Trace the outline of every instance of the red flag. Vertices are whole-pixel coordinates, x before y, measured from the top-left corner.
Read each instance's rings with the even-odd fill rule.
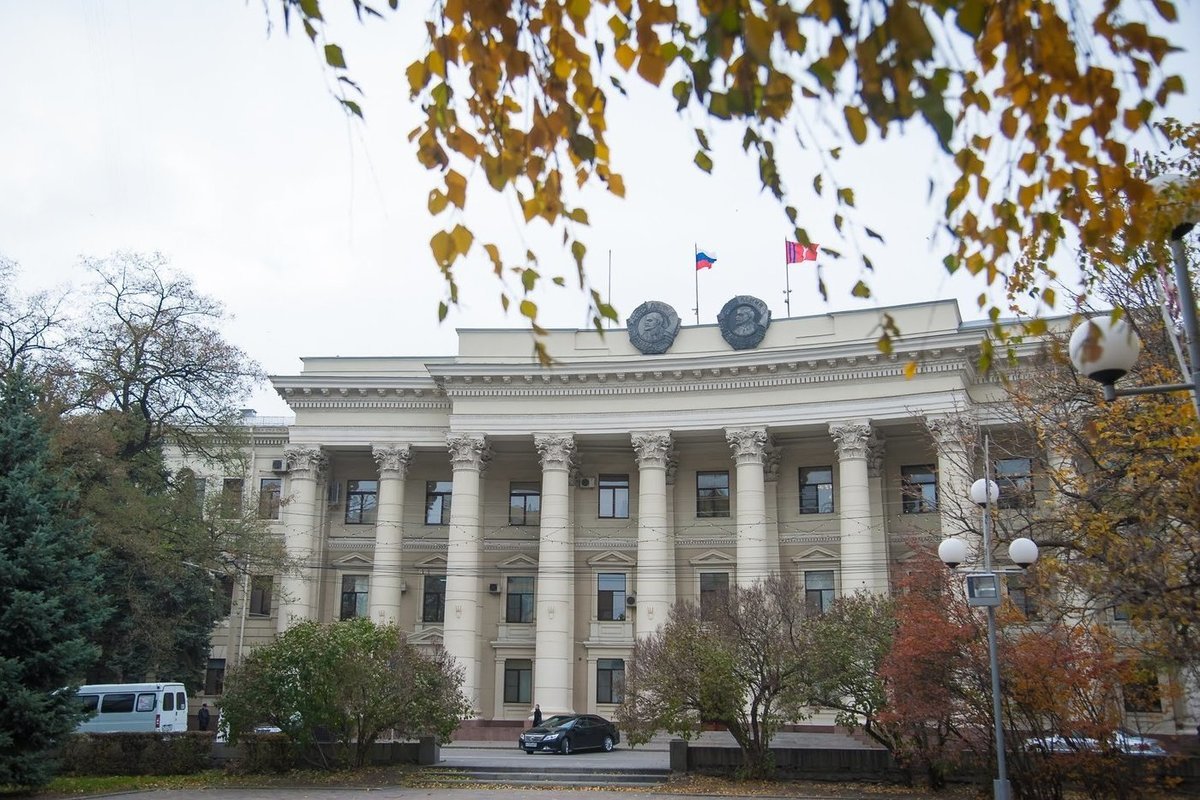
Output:
[[[802,245],[798,243],[790,241],[785,241],[785,259],[787,264],[796,263],[817,259],[819,244],[814,244]]]

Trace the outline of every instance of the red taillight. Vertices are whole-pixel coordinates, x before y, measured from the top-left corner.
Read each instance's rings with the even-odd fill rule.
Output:
[[[161,715],[156,713],[155,718],[155,729],[157,730],[161,728]]]

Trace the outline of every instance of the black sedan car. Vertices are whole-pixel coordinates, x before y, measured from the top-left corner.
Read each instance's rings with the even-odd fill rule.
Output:
[[[592,749],[611,751],[620,741],[618,730],[613,723],[599,716],[584,714],[567,714],[552,716],[544,720],[541,725],[525,730],[518,738],[518,746],[531,754],[538,750],[542,750],[566,754],[579,750]]]

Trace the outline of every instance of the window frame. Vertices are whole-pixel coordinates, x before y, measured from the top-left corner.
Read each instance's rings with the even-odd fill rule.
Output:
[[[346,485],[344,519],[344,525],[373,525],[377,522],[379,481],[375,479],[348,479]],[[364,486],[368,484],[374,487],[368,490]]]
[[[1157,670],[1153,665],[1141,664],[1136,667],[1136,674],[1129,680],[1121,681],[1122,707],[1126,713],[1139,714],[1163,714],[1163,687]]]
[[[534,481],[511,481],[509,485],[509,525],[513,527],[540,527],[541,515],[541,483]],[[535,508],[530,508],[530,500],[534,501]],[[519,507],[516,502],[519,497],[521,501]],[[518,521],[518,507],[520,511],[520,521]]]
[[[446,588],[447,576],[443,573],[428,573],[423,576],[421,615],[422,624],[444,624],[446,603]],[[432,578],[436,582],[440,581],[440,591],[432,591],[430,583]],[[440,601],[436,608],[436,613],[430,614],[433,607],[430,602],[439,597]],[[430,619],[432,615],[435,619]]]
[[[598,658],[596,670],[596,702],[599,703],[616,705],[624,702],[624,692],[625,660],[621,658]],[[619,663],[619,668],[613,665]]]
[[[268,617],[272,614],[273,582],[273,575],[252,575],[250,579],[250,595],[247,599],[248,605],[247,612],[249,616],[260,617]]]
[[[453,480],[435,480],[426,482],[425,507],[425,525],[434,526],[442,526],[449,525],[451,514],[453,490]],[[431,521],[435,500],[441,504],[438,510],[438,521]],[[443,484],[447,488],[443,490],[440,488]]]
[[[245,488],[245,479],[238,477],[224,477],[222,481],[220,504],[220,518],[227,520],[238,519],[242,516]]]
[[[263,520],[279,520],[281,515],[282,495],[282,486],[283,482],[281,478],[274,477],[270,478],[260,478],[260,483],[258,505],[258,519]],[[268,488],[268,484],[273,484],[272,488]]]
[[[731,483],[729,470],[704,470],[696,472],[696,515],[697,519],[726,518],[731,517]],[[724,486],[701,486],[702,478],[714,478],[722,475],[724,479]]]
[[[622,622],[627,621],[628,617],[629,576],[627,572],[600,571],[596,572],[596,618],[598,622]],[[611,578],[619,577],[621,581],[621,589],[604,588],[603,582],[606,577]],[[607,611],[610,617],[602,616]],[[618,605],[618,594],[620,601]]]
[[[1028,457],[1012,457],[1008,458],[995,459],[993,463],[993,476],[999,490],[999,495],[995,506],[999,509],[1014,509],[1029,508],[1034,505],[1033,459]],[[1023,470],[1007,472],[1002,465],[1016,465],[1023,461]]]
[[[340,598],[339,619],[344,620],[363,618],[369,618],[369,606],[370,576],[365,574],[342,574]],[[354,608],[353,613],[347,614],[349,597],[353,597]],[[353,590],[347,591],[347,581],[354,581]],[[361,585],[357,582],[364,581]]]
[[[701,619],[706,620],[711,619],[715,609],[714,603],[723,603],[723,596],[727,596],[732,582],[731,573],[727,570],[714,570],[710,569],[701,571],[697,575],[697,581],[698,603]],[[706,578],[711,579],[719,576],[724,578],[723,586],[705,588]]]
[[[827,612],[836,598],[837,576],[836,569],[813,569],[804,571],[804,605],[806,613],[819,615]],[[828,586],[814,586],[810,588],[809,575],[814,576],[828,576]]]
[[[800,515],[817,514],[831,514],[836,513],[836,497],[834,491],[834,473],[832,464],[827,466],[812,466],[799,468],[799,511]],[[806,478],[816,473],[827,473],[829,481],[806,481]],[[806,504],[806,489],[813,487],[815,491],[814,503]],[[827,509],[821,502],[821,487],[828,487],[828,496]]]
[[[936,513],[939,505],[938,486],[938,474],[936,464],[913,464],[901,466],[900,471],[901,493],[901,505],[903,514],[913,514]],[[928,475],[931,480],[922,480],[917,483],[910,479],[914,476],[923,477]],[[932,498],[928,497],[922,487],[931,487]],[[917,487],[915,493],[911,487]]]
[[[210,696],[218,696],[223,694],[223,689],[226,670],[226,659],[210,658],[207,663],[205,673],[204,694]]]
[[[530,624],[535,622],[536,600],[536,577],[532,575],[506,575],[505,580],[505,623],[510,624]],[[528,592],[513,592],[513,581],[528,581]],[[514,619],[513,600],[517,598],[516,619]]]
[[[1006,592],[1010,602],[1020,611],[1027,620],[1035,620],[1039,618],[1036,597],[1036,592],[1032,591],[1025,574],[1021,573],[1011,573],[1005,575],[1005,584]]]
[[[598,479],[598,496],[597,519],[630,519],[630,479],[628,474],[599,474]],[[624,499],[624,513],[620,513],[619,502],[622,492]],[[609,506],[608,513],[605,512],[605,498],[607,493],[609,500]]]
[[[516,704],[521,703],[528,705],[532,700],[532,685],[533,659],[506,659],[504,660],[503,681],[503,702],[507,704]],[[514,676],[510,686],[510,674]],[[510,695],[510,689],[516,690]]]

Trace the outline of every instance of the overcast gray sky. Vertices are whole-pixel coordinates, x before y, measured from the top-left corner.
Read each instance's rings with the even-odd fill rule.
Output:
[[[234,315],[225,333],[273,374],[297,374],[302,355],[448,355],[455,347],[454,327],[521,326],[521,317],[502,315],[495,283],[481,251],[459,270],[464,303],[439,327],[435,310],[445,291],[427,246],[435,227],[424,206],[432,177],[417,165],[406,134],[418,124],[403,71],[423,46],[422,4],[400,4],[413,10],[362,26],[340,13],[343,2],[325,4],[355,79],[365,88],[366,124],[347,119],[328,91],[330,78],[306,36],[269,28],[259,0],[0,0],[0,254],[20,263],[23,290],[81,283],[80,255],[102,256],[118,249],[161,252]],[[717,253],[717,265],[700,275],[700,322],[712,324],[721,305],[736,293],[758,296],[781,318],[785,313],[783,243],[790,229],[781,210],[760,190],[753,166],[739,156],[737,132],[714,132],[717,165],[711,178],[692,166],[695,120],[678,121],[669,102],[653,101],[632,77],[630,99],[612,95],[610,146],[627,186],[627,200],[591,197],[590,278],[603,291],[611,278],[613,300],[623,318],[645,299],[668,301],[687,324],[694,324],[694,246]],[[869,278],[876,298],[855,301],[848,291],[862,275],[853,263],[823,261],[831,302],[821,302],[810,265],[791,266],[792,316],[957,297],[965,317],[975,316],[980,283],[944,274],[926,201],[929,177],[937,175],[934,146],[921,125],[848,157],[840,168],[854,186],[863,215],[888,241],[866,247],[879,272]],[[518,211],[498,202],[481,182],[469,194],[477,236],[511,245],[536,244],[551,256],[557,238],[523,226]],[[817,242],[834,242],[831,207],[806,194],[817,166],[803,153],[788,153],[784,178],[794,189],[802,221]],[[575,292],[560,290],[537,297],[547,327],[584,327],[585,307]],[[1175,41],[1200,41],[1197,8],[1186,4]],[[263,414],[288,414],[283,402],[264,388],[249,402]],[[1187,122],[1198,118],[1195,92],[1171,110]],[[1200,72],[1193,53],[1176,60],[1174,70],[1193,80]],[[542,265],[571,275],[567,257]]]

